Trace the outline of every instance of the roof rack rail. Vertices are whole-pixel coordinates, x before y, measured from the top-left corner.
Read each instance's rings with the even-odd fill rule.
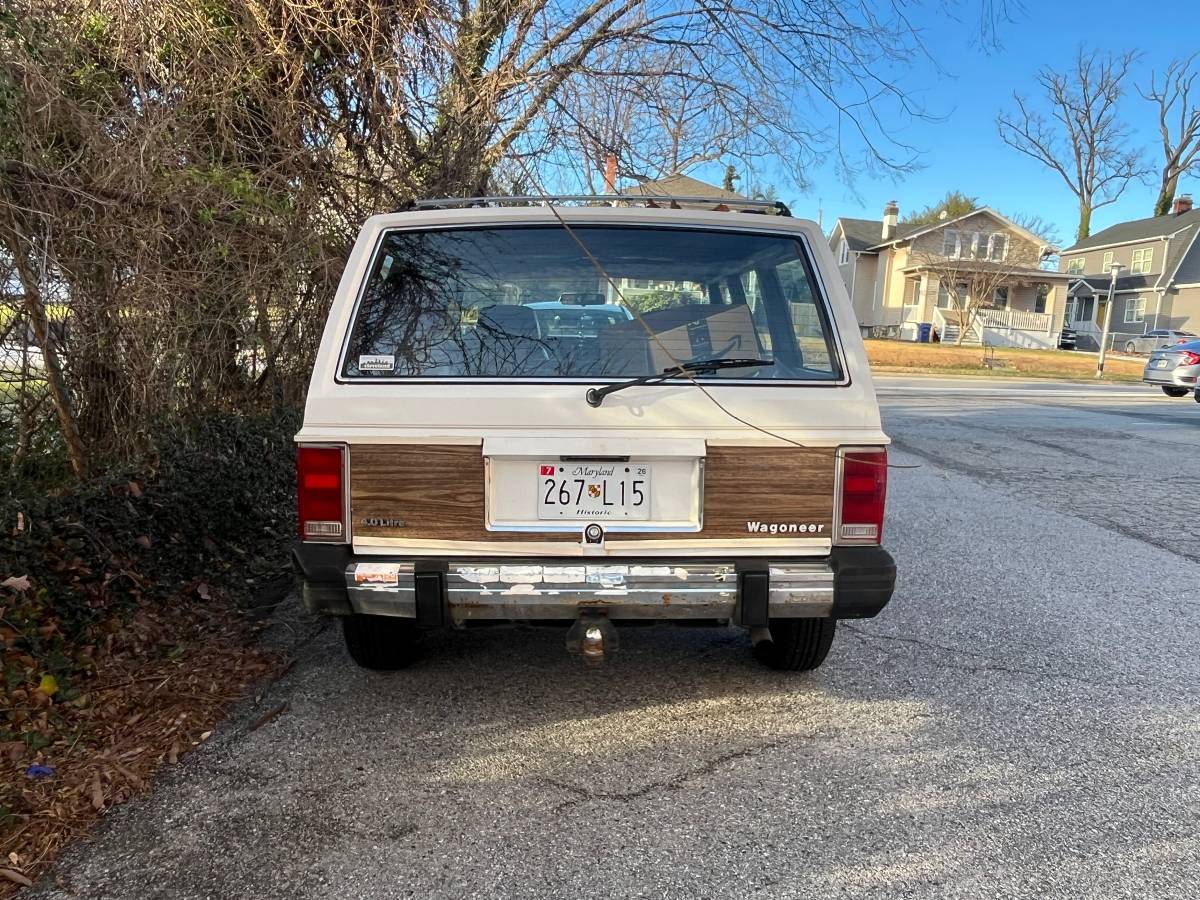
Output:
[[[792,216],[789,209],[782,201],[753,199],[694,196],[605,194],[601,195],[557,195],[495,196],[429,199],[418,201],[397,211],[479,207],[496,207],[509,205],[542,206],[557,204],[578,203],[612,205],[617,203],[626,204],[643,204],[650,208],[682,208],[681,204],[699,204],[711,207],[715,210],[732,211],[731,207],[738,207],[737,211],[755,214],[772,214],[788,217]]]

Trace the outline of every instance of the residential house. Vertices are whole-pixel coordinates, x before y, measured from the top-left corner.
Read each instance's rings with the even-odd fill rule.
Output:
[[[977,310],[962,343],[1043,348],[1057,348],[1069,276],[1041,268],[1041,261],[1056,251],[1043,240],[987,206],[931,224],[901,224],[895,200],[886,206],[881,220],[838,218],[830,237],[830,245],[865,336],[914,337],[920,324],[930,325],[934,334],[943,341],[958,340],[958,305]],[[965,295],[961,284],[943,284],[948,272],[990,268],[997,273],[991,297],[973,298]]]
[[[1116,224],[1084,239],[1061,253],[1060,269],[1073,278],[1068,291],[1066,322],[1078,332],[1080,347],[1097,348],[1102,333],[1111,282],[1111,268],[1114,263],[1122,265],[1115,286],[1113,311],[1110,323],[1111,346],[1121,347],[1134,337],[1156,329],[1173,329],[1200,333],[1200,210],[1193,209],[1190,194],[1177,198],[1170,214]]]
[[[729,191],[683,174],[672,174],[656,180],[644,180],[630,187],[621,189],[618,193],[628,196],[647,197],[674,197],[695,198],[696,202],[684,202],[680,205],[690,208],[724,211],[761,211],[761,204],[745,205],[739,202],[749,199],[735,192]]]

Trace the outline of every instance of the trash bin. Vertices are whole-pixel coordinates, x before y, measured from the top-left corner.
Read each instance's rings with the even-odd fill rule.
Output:
[[[931,341],[932,323],[919,323],[917,341],[923,343],[927,343]]]

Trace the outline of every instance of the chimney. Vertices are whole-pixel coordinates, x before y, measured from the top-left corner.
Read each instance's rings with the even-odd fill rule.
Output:
[[[1182,194],[1174,201],[1173,212],[1176,216],[1181,215],[1192,210],[1193,206],[1192,196],[1189,194]]]
[[[899,211],[897,202],[890,199],[884,209],[882,227],[882,240],[885,241],[891,240],[895,235],[897,230],[898,216]]]
[[[604,176],[604,193],[608,195],[612,195],[616,194],[616,185],[617,159],[615,154],[609,153],[606,158]]]

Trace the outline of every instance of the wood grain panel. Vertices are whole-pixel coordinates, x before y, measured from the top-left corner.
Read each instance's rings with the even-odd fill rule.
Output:
[[[809,449],[789,447],[710,447],[707,451],[704,479],[704,526],[699,535],[710,538],[750,537],[746,522],[755,520],[770,524],[814,524],[825,528],[814,534],[759,534],[760,537],[829,537],[832,533],[836,451],[832,448]]]
[[[355,445],[351,447],[352,530],[356,536],[465,541],[579,540],[575,532],[488,532],[485,527],[484,463],[480,445],[396,445]],[[704,472],[704,528],[692,538],[814,537],[829,536],[832,531],[835,450],[827,449],[740,447],[713,447],[708,450]],[[825,527],[817,533],[749,534],[747,521],[782,524],[813,524]],[[404,527],[365,523],[371,518],[404,520]],[[678,533],[664,537],[682,538]]]
[[[353,445],[351,449],[351,499],[354,535],[365,537],[391,537],[430,540],[441,539],[471,541],[553,540],[579,541],[578,533],[549,533],[532,536],[528,533],[488,532],[485,526],[485,489],[483,456],[480,445]],[[364,524],[364,518],[400,518],[406,523],[403,528]]]

